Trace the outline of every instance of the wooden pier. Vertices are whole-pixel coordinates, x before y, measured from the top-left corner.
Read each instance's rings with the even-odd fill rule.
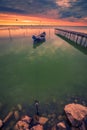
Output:
[[[66,30],[56,28],[55,30],[55,34],[57,34],[66,38],[72,41],[77,44],[82,46],[86,48],[87,46],[87,34],[85,33],[78,32]]]

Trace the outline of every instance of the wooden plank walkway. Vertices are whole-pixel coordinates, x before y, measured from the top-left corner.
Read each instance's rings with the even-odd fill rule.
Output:
[[[66,30],[55,28],[55,34],[60,34],[58,35],[63,36],[68,39],[76,43],[77,44],[78,44],[85,47],[86,49],[87,45],[87,34],[85,33],[78,32]]]

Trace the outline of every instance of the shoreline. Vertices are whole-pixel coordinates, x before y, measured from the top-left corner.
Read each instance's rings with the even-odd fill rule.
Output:
[[[77,97],[70,97],[72,98],[68,98],[66,102],[61,102],[61,104],[58,103],[60,102],[54,102],[56,101],[52,102],[42,103],[40,101],[39,106],[39,114],[41,117],[45,117],[52,120],[51,122],[50,120],[51,124],[49,122],[49,125],[52,125],[56,123],[54,122],[58,122],[65,119],[65,115],[64,110],[63,110],[66,105],[69,104],[73,103],[77,104],[81,104],[83,106],[87,106],[87,100],[83,98]],[[17,121],[19,119],[24,115],[29,115],[27,116],[34,117],[32,116],[36,115],[36,110],[34,102],[33,104],[28,104],[30,105],[24,104],[25,105],[17,104],[14,108],[14,105],[12,109],[11,109],[6,111],[6,106],[2,106],[2,109],[0,105],[0,119],[3,119],[7,117],[5,116],[9,114],[9,111],[12,112],[14,110],[16,110],[16,114],[15,115],[16,117],[14,118],[13,116],[8,119],[6,123],[6,125],[4,125],[4,128],[7,130],[6,128],[9,127],[11,128],[8,130],[12,129],[12,128],[15,124]],[[19,118],[17,120],[15,118]],[[13,121],[13,125],[12,124]],[[3,128],[2,130],[4,130]]]

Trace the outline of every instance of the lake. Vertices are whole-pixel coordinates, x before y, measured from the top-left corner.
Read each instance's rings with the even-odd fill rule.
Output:
[[[63,103],[64,104],[70,99],[68,98],[77,97],[87,99],[87,55],[82,52],[71,45],[70,44],[59,37],[55,35],[55,31],[53,27],[20,27],[18,28],[14,27],[12,28],[8,27],[6,28],[0,28],[0,104],[5,104],[7,108],[11,109],[11,107],[16,105],[17,104],[27,104],[27,106],[31,104],[36,100],[37,100],[41,103],[47,103],[51,102],[58,103],[59,105]],[[43,32],[44,30],[46,33],[46,41],[35,47],[34,46],[32,38],[32,35],[37,35]],[[87,33],[87,27],[59,27],[59,28],[72,30]]]

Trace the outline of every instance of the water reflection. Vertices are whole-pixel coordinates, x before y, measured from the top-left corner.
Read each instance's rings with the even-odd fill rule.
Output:
[[[34,27],[30,28],[29,27],[27,28],[13,28],[9,27],[9,28],[0,29],[0,39],[7,39],[12,40],[16,38],[20,38],[23,37],[21,38],[25,37],[23,38],[28,37],[32,37],[32,35],[39,35],[40,33],[45,31],[47,33],[47,37],[50,38],[53,32],[52,30],[54,29],[52,28],[53,29],[47,28],[32,28]]]
[[[16,29],[6,29],[0,30],[0,85],[1,89],[0,94],[0,101],[3,102],[3,101],[8,103],[9,104],[24,103],[28,103],[28,104],[33,101],[32,100],[36,99],[42,101],[53,100],[53,98],[60,101],[60,103],[63,98],[64,100],[63,96],[76,94],[80,95],[84,94],[84,96],[87,95],[86,91],[87,91],[86,87],[87,85],[87,57],[81,53],[76,49],[75,49],[64,41],[55,35],[54,34],[54,28],[20,28]],[[46,41],[39,42],[35,43],[33,43],[32,39],[32,35],[37,35],[45,31],[46,33]]]
[[[12,40],[11,30],[9,29],[8,28],[9,34],[9,39]]]
[[[40,56],[46,54],[44,53],[48,52],[48,54],[51,53],[51,49],[52,51],[52,53],[54,49],[55,50],[57,48],[55,45],[55,49],[53,47],[51,48],[51,46],[54,46],[54,43],[53,43],[55,40],[56,36],[54,34],[54,28],[33,28],[35,27],[29,28],[13,28],[9,27],[9,28],[0,29],[0,55],[10,54],[11,53],[18,54],[22,52],[28,53],[28,56],[29,60],[31,56],[30,55],[31,51],[32,53],[32,49],[34,49],[33,51],[39,55],[40,53]],[[42,33],[42,32],[46,32],[46,39],[38,43],[37,44],[33,43],[32,39],[32,35],[36,35],[36,36]],[[38,52],[35,48],[39,47],[38,48],[40,47],[40,49],[38,49]],[[46,43],[48,44],[44,44],[44,45],[43,47],[43,43]],[[48,51],[49,48],[50,51],[49,52]],[[50,43],[50,46],[49,45]]]
[[[47,40],[45,39],[44,39],[40,41],[33,41],[33,48],[35,49],[41,45]]]
[[[77,44],[75,42],[68,39],[64,37],[57,34],[54,35],[56,35],[63,39],[64,40],[75,48],[77,49],[86,55],[87,55],[87,48],[84,48],[84,47]]]

